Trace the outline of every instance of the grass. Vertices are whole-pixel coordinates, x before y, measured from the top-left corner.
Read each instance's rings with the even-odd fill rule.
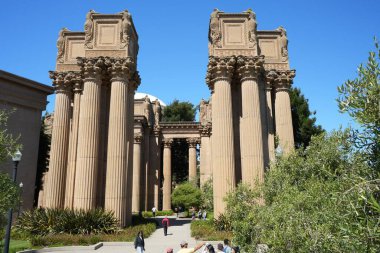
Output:
[[[10,243],[9,252],[12,253],[16,253],[18,251],[24,250],[30,248],[32,246],[30,242],[26,240],[11,240]],[[4,248],[3,250],[4,245],[4,241],[1,241],[0,246],[0,252],[3,252]]]
[[[214,225],[213,220],[196,220],[198,221],[193,221],[191,224],[191,236],[196,238],[197,240],[212,241],[220,241],[226,239],[232,240],[232,232],[230,231],[219,231],[215,229]]]

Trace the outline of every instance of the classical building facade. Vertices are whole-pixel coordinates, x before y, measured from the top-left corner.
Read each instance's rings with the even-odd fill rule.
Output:
[[[257,31],[255,14],[251,10],[241,13],[225,13],[215,9],[210,18],[209,39],[209,60],[206,81],[212,93],[208,101],[202,100],[200,104],[200,122],[181,122],[165,123],[160,121],[162,108],[159,100],[151,101],[149,97],[134,99],[134,94],[141,81],[137,69],[138,37],[130,13],[126,11],[117,14],[105,15],[91,11],[87,14],[84,32],[72,32],[66,29],[60,31],[57,44],[58,50],[56,70],[50,73],[55,88],[56,98],[52,137],[50,163],[43,194],[43,206],[61,208],[89,209],[99,207],[114,211],[122,227],[130,224],[132,211],[148,210],[154,206],[164,210],[171,209],[172,173],[172,143],[177,139],[186,139],[189,145],[189,161],[188,176],[190,180],[200,178],[201,185],[212,177],[214,190],[214,208],[217,215],[224,212],[225,205],[222,198],[241,181],[254,186],[263,181],[265,168],[274,157],[275,149],[275,134],[279,140],[279,147],[287,154],[294,146],[289,96],[288,91],[296,71],[289,69],[286,30],[281,27],[272,31]],[[199,145],[200,151],[200,163],[198,176],[196,149]]]

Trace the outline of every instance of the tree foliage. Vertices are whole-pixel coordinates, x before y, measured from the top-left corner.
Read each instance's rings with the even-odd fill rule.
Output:
[[[342,113],[347,113],[360,124],[361,130],[354,131],[356,143],[355,143],[358,148],[367,150],[369,160],[380,173],[380,166],[378,157],[380,157],[380,70],[379,66],[380,60],[380,49],[378,43],[375,38],[375,52],[370,52],[366,65],[361,64],[357,71],[358,75],[355,79],[346,81],[344,84],[338,87],[339,97],[337,100],[339,108]]]
[[[189,209],[191,207],[200,207],[202,204],[202,194],[201,190],[193,183],[191,182],[184,182],[184,183],[177,185],[172,194],[172,205],[175,206],[181,206],[185,208],[185,209]]]
[[[316,124],[315,111],[310,111],[308,101],[301,92],[299,88],[292,87],[289,92],[291,104],[292,118],[295,145],[297,148],[302,147],[306,147],[310,144],[311,136],[320,134],[324,131],[321,126]]]
[[[202,198],[202,207],[209,211],[212,211],[213,209],[213,189],[212,178],[210,178],[201,186]]]
[[[260,189],[253,190],[247,186],[243,185],[239,186],[237,190],[227,198],[228,206],[228,214],[231,220],[234,231],[234,242],[243,247],[246,252],[253,252],[257,244],[263,243],[269,245],[271,252],[380,252],[380,208],[379,204],[380,178],[373,177],[372,168],[366,164],[361,152],[353,148],[349,131],[338,131],[330,135],[324,134],[313,138],[308,148],[298,150],[290,156],[279,158],[266,175],[266,180]],[[265,205],[258,205],[257,200],[264,197]]]
[[[188,102],[179,102],[181,101],[175,99],[172,103],[166,106],[163,111],[162,121],[165,122],[171,122],[190,121],[194,121],[195,119],[196,108],[192,103]]]

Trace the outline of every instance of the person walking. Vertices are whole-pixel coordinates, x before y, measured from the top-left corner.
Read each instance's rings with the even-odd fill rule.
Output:
[[[223,244],[221,243],[220,242],[217,246],[217,251],[215,252],[219,253],[223,253]]]
[[[229,240],[228,239],[224,239],[224,245],[223,252],[226,253],[231,253],[232,250],[229,244]]]
[[[153,217],[156,217],[156,212],[157,210],[155,206],[152,208],[152,211]]]
[[[134,246],[136,250],[137,253],[144,253],[145,249],[145,245],[143,233],[142,231],[139,231],[136,237],[134,242]]]
[[[164,235],[167,236],[167,232],[169,225],[169,220],[166,215],[165,217],[162,221],[162,225],[164,229]]]

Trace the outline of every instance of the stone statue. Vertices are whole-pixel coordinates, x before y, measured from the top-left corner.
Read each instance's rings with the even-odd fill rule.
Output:
[[[220,30],[219,25],[218,13],[221,12],[217,9],[213,9],[215,10],[211,13],[209,29],[209,40],[210,44],[216,47],[220,48],[221,46],[221,34]]]
[[[155,119],[155,125],[158,125],[160,120],[161,110],[161,106],[159,101],[158,100],[157,98],[155,101],[154,111]]]
[[[207,117],[207,107],[206,103],[204,99],[202,99],[200,103],[200,120],[201,124],[202,124],[206,123]]]
[[[127,11],[129,10],[126,10],[120,14],[124,15],[122,17],[122,21],[121,28],[122,26],[121,33],[121,48],[124,48],[128,46],[132,32],[132,27],[131,14]]]
[[[280,27],[276,29],[281,32],[280,42],[281,50],[281,54],[283,58],[283,61],[287,61],[288,57],[288,44],[287,33],[285,29],[281,26]]]
[[[70,31],[66,28],[62,28],[59,33],[59,36],[57,42],[58,53],[57,56],[57,62],[62,63],[63,63],[64,59],[65,43],[64,36],[64,32],[66,31]]]
[[[249,17],[247,25],[248,27],[248,36],[251,48],[255,46],[257,43],[256,32],[257,34],[257,29],[256,14],[250,9],[246,12],[249,13]]]
[[[89,49],[93,48],[93,42],[92,44],[93,34],[93,21],[92,14],[96,13],[95,12],[94,10],[90,10],[87,14],[86,17],[85,26],[84,24],[85,38],[85,44],[84,42],[85,47]]]
[[[150,116],[149,112],[150,100],[148,96],[146,94],[143,107],[144,115],[146,118],[149,125],[150,125]]]
[[[207,107],[207,118],[209,121],[210,123],[212,120],[212,97],[210,97]]]

